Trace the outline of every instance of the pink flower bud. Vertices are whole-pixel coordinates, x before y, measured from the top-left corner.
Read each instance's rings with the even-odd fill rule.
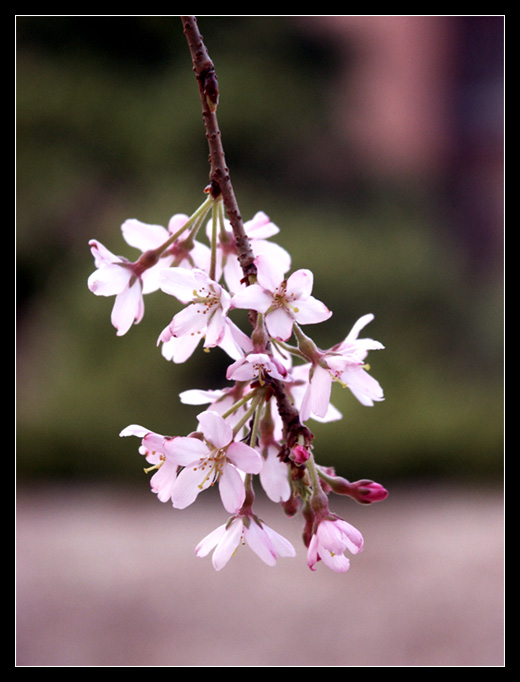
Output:
[[[351,485],[350,495],[359,502],[363,504],[369,504],[384,500],[388,495],[388,491],[381,485],[373,481],[364,479],[353,483]]]
[[[309,451],[302,445],[296,445],[292,450],[291,454],[291,458],[296,464],[300,465],[305,463],[309,458]]]

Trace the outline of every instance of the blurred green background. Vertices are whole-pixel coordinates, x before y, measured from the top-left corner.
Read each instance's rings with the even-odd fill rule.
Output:
[[[360,315],[371,312],[376,318],[365,331],[387,347],[369,358],[373,373],[385,390],[386,401],[368,409],[336,385],[332,400],[345,417],[329,426],[312,422],[318,462],[333,465],[347,478],[367,477],[382,481],[412,476],[471,479],[503,476],[503,351],[502,86],[503,22],[501,17],[367,17],[201,16],[198,21],[219,78],[221,98],[218,114],[229,168],[244,220],[263,209],[281,229],[276,241],[292,253],[293,268],[308,267],[315,273],[315,294],[334,311],[329,322],[306,330],[325,349],[343,338]],[[118,438],[121,428],[136,422],[158,432],[183,435],[191,431],[198,408],[181,405],[177,394],[186,388],[221,388],[228,359],[218,349],[177,367],[165,361],[156,347],[156,338],[176,310],[173,300],[158,293],[147,297],[145,320],[120,339],[109,322],[113,300],[91,295],[85,282],[94,268],[87,241],[94,237],[116,253],[132,258],[136,253],[121,240],[120,225],[128,218],[166,225],[172,213],[190,213],[201,203],[208,176],[207,151],[196,84],[179,16],[21,16],[17,17],[17,176],[17,462],[19,482],[58,477],[119,481],[143,480],[136,441]]]

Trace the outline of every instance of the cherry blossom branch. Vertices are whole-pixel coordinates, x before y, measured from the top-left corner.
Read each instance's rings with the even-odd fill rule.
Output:
[[[203,118],[209,147],[210,179],[209,191],[215,199],[221,194],[233,232],[239,260],[246,284],[252,283],[256,278],[256,267],[252,250],[246,234],[226,162],[221,133],[216,112],[219,98],[218,81],[214,65],[208,53],[195,16],[180,16],[192,58],[194,72],[197,80],[201,102]],[[299,442],[308,448],[314,436],[309,429],[301,424],[298,412],[287,396],[283,384],[275,380],[270,380],[277,404],[280,416],[284,424],[285,447],[288,451]]]
[[[222,197],[233,232],[239,260],[244,276],[244,281],[249,284],[256,276],[256,267],[254,263],[254,256],[247,236],[244,229],[243,222],[230,178],[229,170],[227,166],[216,113],[219,95],[218,86],[218,81],[213,63],[209,55],[198,27],[196,16],[181,16],[184,30],[187,40],[199,89],[202,107],[202,113],[209,147],[210,179],[209,191],[214,198]]]

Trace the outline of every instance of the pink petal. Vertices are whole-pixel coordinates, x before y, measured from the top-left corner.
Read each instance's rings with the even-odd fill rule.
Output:
[[[164,503],[171,499],[173,491],[173,486],[175,482],[177,473],[177,467],[166,460],[157,471],[153,475],[150,480],[150,486],[152,490],[157,496],[159,500]]]
[[[347,336],[345,340],[347,342],[351,342],[357,339],[360,331],[375,318],[373,314],[367,314],[358,319]]]
[[[150,430],[143,427],[139,425],[133,424],[126,427],[119,433],[120,437],[132,436],[136,436],[142,438],[148,434]]]
[[[206,440],[213,446],[218,449],[226,447],[233,440],[233,431],[231,426],[224,420],[219,413],[208,410],[199,414],[197,418],[199,422],[200,428],[203,433]]]
[[[222,503],[225,509],[231,514],[237,513],[242,506],[245,500],[245,492],[243,480],[236,468],[229,463],[225,463],[223,467],[219,480],[219,491]]]
[[[215,570],[219,571],[227,564],[235,552],[239,545],[243,529],[242,519],[236,518],[232,522],[226,529],[225,533],[217,545],[213,554],[212,561]]]
[[[326,566],[335,572],[342,573],[348,571],[350,566],[350,560],[342,554],[337,554],[333,555],[327,550],[323,548],[320,548],[319,553],[320,556]]]
[[[267,313],[266,318],[266,324],[270,335],[279,340],[285,341],[289,339],[292,333],[293,325],[293,317],[283,308],[277,308]]]
[[[257,284],[250,285],[235,294],[230,305],[234,308],[255,310],[262,313],[266,312],[272,303],[272,296],[259,285]]]
[[[258,255],[254,260],[255,264],[257,267],[257,280],[262,287],[268,291],[273,292],[280,286],[284,279],[284,275],[283,266],[274,260],[271,260],[262,255]]]
[[[173,506],[178,509],[184,509],[193,503],[201,491],[209,487],[212,481],[210,477],[206,478],[207,473],[203,468],[195,467],[185,467],[178,475],[172,487],[171,496]]]
[[[203,313],[203,309],[196,304],[190,304],[175,315],[170,324],[170,330],[173,336],[179,337],[194,334],[200,333],[206,328],[207,318]]]
[[[312,373],[308,390],[310,394],[310,411],[318,416],[323,418],[326,414],[329,407],[331,394],[332,378],[329,372],[321,366],[316,365]]]
[[[253,240],[263,239],[264,240],[280,232],[279,229],[263,211],[258,211],[253,218],[244,223],[244,228],[249,238]]]
[[[311,294],[313,286],[313,274],[310,270],[304,269],[300,269],[290,275],[287,281],[287,294],[293,294],[297,299],[308,298]]]
[[[94,258],[96,267],[98,268],[104,265],[108,265],[116,263],[124,263],[126,261],[120,257],[115,255],[101,243],[95,239],[89,241],[89,245],[91,248],[91,252]]]
[[[244,531],[244,536],[247,544],[267,565],[272,566],[276,565],[277,555],[268,535],[264,531],[254,520],[251,520],[249,527],[245,526]]]
[[[213,313],[207,323],[206,336],[204,346],[209,348],[217,346],[221,342],[226,330],[225,323],[226,317],[222,309],[218,308]]]
[[[328,319],[332,316],[332,312],[328,309],[326,305],[312,296],[311,296],[305,300],[300,299],[295,304],[296,309],[295,316],[296,321],[301,324],[313,324],[322,322]]]
[[[237,468],[246,473],[256,474],[260,473],[263,464],[263,460],[259,453],[253,448],[242,442],[233,442],[228,447],[226,453],[227,457]]]
[[[291,489],[289,481],[289,474],[287,464],[283,463],[276,455],[276,453],[273,449],[264,460],[260,474],[260,480],[263,488],[269,499],[276,503],[288,500],[291,494]]]
[[[208,447],[204,442],[194,437],[179,437],[165,440],[163,446],[165,454],[170,460],[181,466],[189,466],[208,456]]]

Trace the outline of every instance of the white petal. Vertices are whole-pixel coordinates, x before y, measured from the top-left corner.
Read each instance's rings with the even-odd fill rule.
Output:
[[[222,524],[202,539],[198,544],[195,549],[195,554],[200,557],[204,557],[212,551],[221,540],[224,536],[226,532],[226,524]]]
[[[357,339],[360,331],[369,323],[374,319],[374,314],[367,314],[358,319],[347,336],[345,341],[352,341]]]
[[[170,360],[177,364],[182,363],[191,357],[202,337],[201,335],[195,334],[177,338],[173,337],[167,341],[163,342],[161,350],[162,355],[168,360]]]
[[[126,427],[118,434],[122,437],[131,436],[136,436],[142,438],[148,434],[150,430],[138,425],[134,424]]]
[[[144,252],[150,249],[154,249],[162,245],[168,238],[168,232],[163,226],[144,223],[136,219],[128,219],[122,224],[121,228],[124,239],[130,245]]]
[[[193,300],[194,290],[198,289],[198,284],[193,271],[185,268],[173,267],[164,270],[161,274],[159,280],[160,287],[162,291],[177,298],[181,303],[187,303]]]
[[[270,452],[264,460],[260,474],[260,481],[265,492],[271,501],[277,503],[288,500],[291,494],[291,489],[289,481],[289,474],[287,464],[280,461],[275,452]]]
[[[271,528],[264,524],[263,528],[265,533],[267,534],[277,554],[281,557],[292,557],[296,556],[296,551],[293,545],[284,537]]]
[[[101,267],[90,275],[88,279],[88,287],[93,294],[104,296],[110,296],[119,294],[127,287],[133,274],[130,268],[117,264],[110,264]]]
[[[111,314],[111,320],[113,325],[117,330],[117,335],[121,336],[127,333],[133,323],[139,323],[143,317],[144,311],[144,304],[142,294],[140,281],[136,279],[132,286],[117,295]]]

